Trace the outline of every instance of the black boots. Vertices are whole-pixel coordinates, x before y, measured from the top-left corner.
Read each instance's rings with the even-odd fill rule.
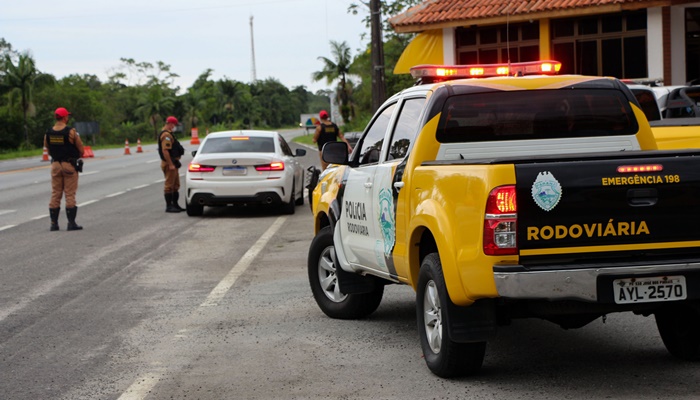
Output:
[[[174,205],[173,204],[174,193],[165,193],[164,196],[166,204],[166,209],[165,211],[169,213],[178,213],[181,211],[180,208]]]
[[[50,214],[51,225],[50,226],[50,231],[59,231],[58,220],[60,210],[60,208],[49,208]]]
[[[180,211],[180,212],[185,211],[185,209],[179,206],[178,202],[179,198],[179,192],[173,192],[172,195],[173,195],[172,200],[172,205]]]
[[[76,224],[75,220],[77,213],[77,207],[78,206],[70,208],[66,208],[66,212],[68,221],[67,230],[70,231],[77,230],[81,230],[84,228],[81,226]]]

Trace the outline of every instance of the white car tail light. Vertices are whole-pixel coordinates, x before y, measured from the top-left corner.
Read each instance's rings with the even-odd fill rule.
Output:
[[[254,166],[257,171],[283,171],[285,167],[284,162],[278,161],[277,162],[273,162],[269,164],[258,165]]]

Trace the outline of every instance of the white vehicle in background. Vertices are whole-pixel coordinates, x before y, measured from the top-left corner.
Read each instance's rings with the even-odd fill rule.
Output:
[[[306,155],[306,150],[300,149],[293,152],[285,140],[278,132],[249,130],[215,132],[207,135],[197,151],[193,152],[194,157],[188,167],[185,180],[186,198],[186,208],[188,216],[199,216],[203,214],[204,206],[217,206],[257,204],[279,206],[285,214],[294,214],[295,206],[304,204],[303,192],[304,186],[304,168],[295,157]]]

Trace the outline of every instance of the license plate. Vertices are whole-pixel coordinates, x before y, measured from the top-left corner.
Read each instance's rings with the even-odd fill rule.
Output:
[[[223,175],[246,175],[247,173],[247,168],[243,166],[225,166],[223,169]]]
[[[665,276],[661,277],[630,278],[620,279],[613,280],[613,287],[616,304],[640,303],[666,301],[683,300],[687,298],[686,280],[684,276]]]

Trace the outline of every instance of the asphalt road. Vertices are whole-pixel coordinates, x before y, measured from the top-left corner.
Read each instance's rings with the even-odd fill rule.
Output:
[[[48,169],[37,160],[22,169],[0,165],[0,237],[0,399],[518,399],[700,399],[700,365],[677,361],[666,352],[652,319],[628,314],[613,315],[577,330],[566,331],[541,320],[521,320],[503,328],[489,346],[481,375],[448,381],[433,376],[424,365],[418,340],[412,288],[401,286],[388,286],[382,305],[370,318],[359,321],[332,321],[319,311],[308,288],[306,266],[307,250],[313,234],[308,202],[286,217],[273,210],[241,208],[206,209],[203,218],[163,213],[162,180],[153,146],[138,155],[132,145],[130,157],[119,150],[96,152],[96,158],[87,160],[78,195],[80,232],[49,232],[47,204],[49,195]],[[312,149],[303,160],[304,165],[318,164],[317,154]]]

